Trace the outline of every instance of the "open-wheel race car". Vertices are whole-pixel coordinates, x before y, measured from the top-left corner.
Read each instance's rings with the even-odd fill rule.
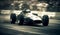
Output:
[[[48,26],[49,22],[49,16],[47,15],[43,15],[42,17],[38,16],[39,15],[35,13],[31,13],[31,10],[27,9],[23,10],[22,11],[19,15],[15,16],[17,15],[15,13],[11,13],[10,17],[11,19],[11,23],[15,23],[17,19],[19,21],[19,25],[27,24],[30,25],[41,23],[44,25],[42,26]]]

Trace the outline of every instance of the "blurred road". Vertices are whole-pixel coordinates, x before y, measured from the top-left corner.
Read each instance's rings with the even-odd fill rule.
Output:
[[[50,19],[49,24],[48,26],[42,26],[42,24],[34,25],[33,26],[29,26],[29,25],[18,25],[17,23],[16,24],[10,24],[10,22],[7,21],[10,20],[8,15],[8,17],[0,16],[0,35],[60,35],[60,20],[57,20],[57,19]],[[4,19],[3,18],[4,18]],[[6,20],[6,21],[5,20]],[[5,21],[5,22],[4,22]]]

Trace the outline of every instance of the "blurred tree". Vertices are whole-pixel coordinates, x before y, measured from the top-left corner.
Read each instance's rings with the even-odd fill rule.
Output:
[[[43,1],[47,3],[48,3],[48,11],[60,12],[60,0],[38,0],[39,2]]]

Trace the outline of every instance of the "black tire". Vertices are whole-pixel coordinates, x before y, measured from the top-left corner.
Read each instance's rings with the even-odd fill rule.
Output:
[[[42,19],[42,22],[43,26],[48,26],[49,22],[49,18],[48,15],[44,15]]]
[[[19,22],[20,20],[19,25],[23,25],[24,23],[24,16],[21,15],[19,18]]]
[[[10,16],[11,22],[11,24],[15,24],[16,20],[16,14],[12,13]]]

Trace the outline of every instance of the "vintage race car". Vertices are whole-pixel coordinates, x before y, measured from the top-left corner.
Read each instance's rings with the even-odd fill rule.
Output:
[[[49,22],[49,18],[48,15],[44,15],[41,17],[37,15],[39,14],[33,13],[32,14],[30,10],[23,10],[20,14],[16,16],[16,14],[15,13],[11,13],[10,17],[11,19],[11,23],[15,23],[17,18],[18,22],[19,20],[19,25],[27,24],[30,25],[41,23],[44,25],[42,26],[48,26]]]

